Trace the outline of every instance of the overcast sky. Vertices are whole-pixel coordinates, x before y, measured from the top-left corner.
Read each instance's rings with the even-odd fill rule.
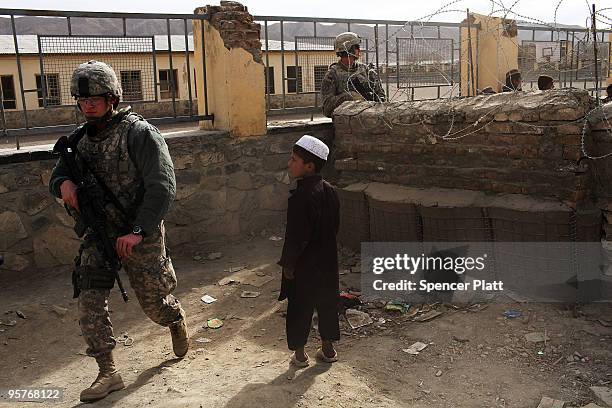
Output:
[[[559,23],[585,26],[589,13],[588,4],[596,3],[597,9],[612,8],[612,0],[443,0],[276,0],[244,0],[243,2],[252,14],[258,15],[377,19],[398,20],[406,21],[422,19],[433,21],[446,21],[457,22],[464,18],[466,8],[478,13],[501,15],[512,6],[508,12],[509,17],[529,21],[531,19],[551,22],[555,21],[554,10],[559,5],[556,19]],[[0,8],[19,8],[65,10],[168,13],[190,13],[197,7],[206,4],[191,0],[132,0],[126,1],[110,0],[93,2],[80,0],[1,0]],[[601,18],[600,27],[610,28],[612,13],[611,9],[602,11],[607,16]],[[206,1],[217,5],[218,2]]]

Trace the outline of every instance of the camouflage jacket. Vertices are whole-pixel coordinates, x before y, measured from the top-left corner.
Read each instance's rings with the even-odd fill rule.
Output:
[[[323,114],[328,117],[331,117],[335,108],[345,101],[356,100],[355,95],[360,99],[359,95],[366,100],[380,102],[384,102],[386,99],[385,93],[377,73],[374,68],[356,61],[354,66],[350,68],[339,62],[330,65],[329,69],[323,78],[321,86],[322,108]]]
[[[78,151],[77,162],[84,161],[95,174],[110,189],[130,215],[132,224],[140,226],[149,235],[159,226],[176,194],[176,186],[174,170],[167,146],[158,129],[136,114],[128,107],[117,112],[107,127],[99,131],[88,129],[77,145]],[[53,170],[49,185],[51,193],[61,199],[60,185],[69,178],[69,170],[61,158]],[[119,225],[121,217],[114,205],[109,202],[106,206],[107,213],[113,232],[132,227]]]

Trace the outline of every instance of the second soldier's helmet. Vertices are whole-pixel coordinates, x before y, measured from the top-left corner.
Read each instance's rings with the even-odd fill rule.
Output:
[[[121,99],[122,91],[121,86],[113,69],[107,63],[92,60],[78,66],[73,73],[71,81],[71,95],[75,98],[96,96],[111,95]]]
[[[339,34],[336,38],[334,42],[334,48],[336,53],[345,52],[349,52],[352,46],[360,45],[361,41],[360,36],[353,32],[346,32]]]

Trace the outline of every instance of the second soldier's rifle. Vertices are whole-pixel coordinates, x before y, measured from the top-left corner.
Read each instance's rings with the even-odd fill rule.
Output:
[[[74,229],[78,237],[82,238],[87,232],[104,258],[105,267],[112,273],[117,283],[124,301],[128,302],[129,298],[122,284],[119,274],[122,265],[112,240],[108,237],[106,212],[104,207],[105,199],[110,198],[106,188],[86,166],[83,172],[77,163],[75,155],[76,151],[68,137],[62,136],[55,144],[53,151],[60,154],[70,173],[70,180],[76,184],[79,209],[76,223]],[[73,280],[76,298],[80,292],[79,278]],[[78,139],[86,131],[82,128],[77,131],[82,133],[76,135]]]
[[[350,81],[351,84],[354,88],[365,100],[370,101],[376,101],[374,92],[363,84],[362,83],[358,78],[351,78]]]

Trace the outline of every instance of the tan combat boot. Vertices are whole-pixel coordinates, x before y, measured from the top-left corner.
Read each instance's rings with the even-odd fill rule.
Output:
[[[177,357],[183,357],[187,353],[189,346],[189,339],[185,322],[184,318],[178,322],[174,323],[169,326],[172,338],[173,350]]]
[[[103,398],[112,392],[125,388],[125,386],[120,375],[115,366],[112,353],[109,353],[96,358],[99,368],[99,372],[98,376],[91,386],[80,393],[80,400],[83,402],[92,402]]]

